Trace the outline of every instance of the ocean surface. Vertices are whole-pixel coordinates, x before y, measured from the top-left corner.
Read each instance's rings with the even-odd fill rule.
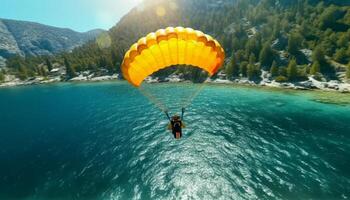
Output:
[[[187,84],[163,84],[145,85],[142,92],[123,82],[107,82],[103,83],[65,83],[49,85],[0,89],[0,199],[28,200],[91,199],[103,200],[118,199],[276,199],[350,199],[350,106],[318,102],[304,93],[271,91],[257,88],[213,85],[202,86]],[[166,106],[172,114],[179,113],[185,94],[194,94],[198,89],[203,89],[188,107],[184,119],[186,126],[182,140],[175,140],[166,128],[167,120],[164,114],[148,98],[143,92],[156,96]]]

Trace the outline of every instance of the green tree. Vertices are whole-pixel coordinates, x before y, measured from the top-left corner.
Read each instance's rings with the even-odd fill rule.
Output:
[[[5,80],[5,76],[2,70],[0,70],[0,83],[4,81]]]
[[[46,62],[47,68],[49,72],[53,69],[53,67],[50,60],[47,58],[46,57]]]
[[[312,62],[317,62],[321,65],[325,64],[327,63],[326,58],[321,46],[317,46],[312,53]]]
[[[249,59],[249,64],[250,64],[254,65],[256,61],[256,58],[254,54],[252,54],[254,53],[250,54]]]
[[[256,63],[256,58],[254,54],[252,53],[249,57],[249,64],[247,66],[247,76],[250,80],[254,80],[259,78],[260,72],[260,65],[258,65],[254,64]]]
[[[277,76],[275,79],[276,82],[287,82],[288,81],[287,77],[280,75],[281,76]]]
[[[251,37],[253,38],[250,38],[246,44],[245,49],[246,47],[246,54],[249,55],[252,53],[253,53],[258,56],[258,54],[260,50],[260,46],[259,41],[256,37]]]
[[[256,59],[255,55],[252,53],[249,58],[249,63],[247,67],[247,77],[251,80],[257,79],[260,73],[260,67],[255,65]]]
[[[239,62],[240,63],[247,60],[247,58],[244,51],[243,50],[239,50],[235,53],[235,57],[238,63]]]
[[[334,74],[335,72],[335,71],[334,67],[330,64],[329,63],[326,59],[324,52],[320,47],[317,47],[314,51],[312,57],[312,61],[315,62],[319,62],[320,66],[320,70],[322,74]]]
[[[331,5],[324,11],[320,17],[320,23],[319,21],[320,28],[324,30],[328,28],[334,28],[337,23],[337,21],[340,17],[341,19],[342,14],[341,14],[342,12],[339,8],[333,5]]]
[[[279,72],[278,74],[279,70],[275,61],[273,61],[273,62],[270,69],[271,76],[274,77],[278,76]]]
[[[274,57],[273,51],[271,47],[270,43],[266,42],[268,43],[265,43],[261,51],[260,50],[259,60],[262,66],[267,67],[265,68],[269,69],[273,61]]]
[[[43,67],[39,67],[38,71],[39,69],[39,74],[42,76],[46,77],[47,76],[47,72],[45,68]]]
[[[293,55],[297,55],[303,39],[301,35],[298,33],[292,33],[289,35],[288,42],[288,46],[287,48],[288,52],[292,54]]]
[[[90,62],[87,67],[89,68],[87,69],[95,73],[98,72],[98,68],[96,64],[94,64],[91,62]]]
[[[70,79],[76,76],[76,74],[75,70],[71,65],[66,57],[64,59],[64,64],[66,68],[66,76],[69,80]]]
[[[26,68],[23,64],[20,64],[18,71],[18,76],[20,80],[26,80],[28,77],[28,72]]]
[[[350,78],[350,64],[349,62],[347,68],[346,72],[346,76],[349,80]]]
[[[320,73],[320,63],[317,61],[315,61],[312,65],[310,70],[310,74],[313,75],[318,75],[316,74]]]
[[[229,79],[233,79],[231,78],[235,77],[239,76],[239,67],[236,62],[235,60],[237,60],[233,57],[232,56],[230,63],[226,66],[225,71],[226,74]]]
[[[295,81],[297,79],[298,75],[297,64],[295,59],[292,59],[289,63],[288,67],[287,68],[287,76],[290,81]]]
[[[99,59],[98,64],[100,68],[107,68],[107,61],[105,57],[103,56],[102,55]]]
[[[119,57],[116,52],[116,49],[112,48],[114,49],[111,49],[111,57],[112,65],[114,66],[122,59],[119,59]]]
[[[247,76],[249,80],[253,80],[255,77],[255,68],[254,64],[248,64],[247,69]]]
[[[240,72],[243,77],[247,77],[247,70],[248,62],[244,61],[240,63]]]
[[[279,67],[279,75],[283,76],[287,76],[287,70],[285,66],[281,67]]]
[[[338,40],[337,41],[337,46],[340,48],[344,48],[348,46],[350,40],[349,36],[350,37],[348,33],[341,33],[341,34]]]
[[[345,64],[347,63],[348,56],[345,48],[341,48],[341,49],[336,50],[336,52],[334,56],[334,60],[335,60],[340,63]]]

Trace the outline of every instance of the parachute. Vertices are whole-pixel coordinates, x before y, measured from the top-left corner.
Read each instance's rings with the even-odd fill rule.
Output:
[[[155,32],[149,33],[146,37],[142,37],[138,42],[132,45],[130,49],[126,53],[122,65],[122,73],[124,77],[128,82],[136,87],[140,87],[145,78],[162,69],[176,65],[189,65],[198,67],[208,72],[210,76],[216,73],[223,63],[225,57],[225,53],[222,47],[216,40],[200,31],[189,28],[177,27],[175,28],[169,27],[165,29],[160,29]]]

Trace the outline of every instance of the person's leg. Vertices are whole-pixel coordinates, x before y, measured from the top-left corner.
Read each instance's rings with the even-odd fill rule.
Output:
[[[175,139],[176,139],[176,131],[173,131],[172,133]]]

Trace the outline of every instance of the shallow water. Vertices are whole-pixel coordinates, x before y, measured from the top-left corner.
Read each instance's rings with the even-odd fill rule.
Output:
[[[346,199],[350,198],[350,107],[315,102],[307,95],[228,86],[206,86],[185,114],[186,127],[183,139],[176,142],[165,128],[167,124],[165,116],[136,89],[123,82],[105,83],[63,84],[2,89],[0,91],[0,199]],[[185,84],[156,84],[145,86],[157,95],[165,95],[164,101],[172,110],[180,105],[172,97],[193,91],[198,87]]]

